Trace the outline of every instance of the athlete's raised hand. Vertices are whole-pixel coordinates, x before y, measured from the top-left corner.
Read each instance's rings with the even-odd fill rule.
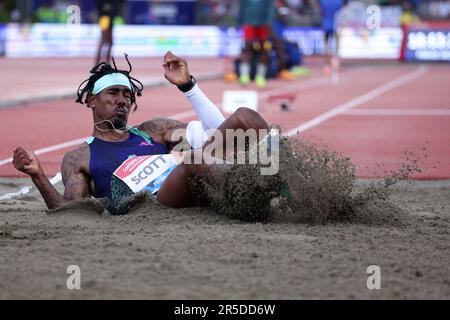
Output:
[[[175,85],[181,85],[189,82],[190,78],[190,73],[189,73],[187,61],[176,56],[172,52],[168,51],[164,56],[163,64],[164,70],[164,75],[166,79],[170,82]]]
[[[17,147],[13,152],[13,159],[12,163],[16,169],[27,174],[31,176],[31,177],[36,176],[43,172],[39,160],[36,155],[32,152],[28,152],[21,147]]]

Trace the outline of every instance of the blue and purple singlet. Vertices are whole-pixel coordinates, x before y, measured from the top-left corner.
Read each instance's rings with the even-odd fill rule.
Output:
[[[169,149],[163,144],[154,142],[148,134],[136,128],[129,128],[129,136],[125,141],[119,142],[108,142],[95,137],[91,137],[86,140],[89,146],[90,152],[90,161],[89,165],[91,174],[94,181],[95,191],[95,197],[100,198],[106,197],[112,199],[111,188],[111,180],[114,172],[124,161],[130,157],[135,156],[165,154],[169,154]]]

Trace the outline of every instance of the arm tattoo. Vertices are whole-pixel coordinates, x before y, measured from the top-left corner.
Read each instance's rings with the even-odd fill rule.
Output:
[[[185,140],[185,130],[187,126],[187,123],[183,123],[179,121],[167,118],[162,118],[158,117],[142,124],[141,129],[149,133],[153,136],[157,137],[171,150],[177,145]]]
[[[85,174],[81,170],[81,163],[83,155],[83,150],[84,149],[80,148],[66,154],[63,159],[62,166],[62,179],[65,186],[64,198],[68,200],[74,200],[82,198],[89,196],[89,187],[87,179]]]

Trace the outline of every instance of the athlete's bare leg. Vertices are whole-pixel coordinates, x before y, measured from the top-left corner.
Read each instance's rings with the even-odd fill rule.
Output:
[[[97,66],[100,62],[105,62],[109,64],[110,62],[111,57],[112,41],[113,41],[112,36],[112,32],[111,30],[102,31],[102,33],[101,38],[97,52],[96,63]],[[106,55],[104,58],[103,54],[104,48],[106,45]]]

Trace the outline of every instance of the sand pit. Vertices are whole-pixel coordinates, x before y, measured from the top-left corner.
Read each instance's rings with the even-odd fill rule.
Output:
[[[43,202],[35,190],[19,199],[3,201],[0,207],[0,298],[50,299],[112,299],[323,299],[450,299],[450,181],[401,182],[394,186],[388,200],[369,203],[357,213],[364,219],[316,224],[294,222],[276,218],[264,223],[244,222],[221,215],[209,209],[196,208],[179,210],[169,209],[148,202],[139,206],[125,216],[104,216],[95,201],[88,201],[54,213],[47,213]],[[66,285],[68,265],[78,265],[81,270],[81,290],[67,290]],[[369,290],[366,286],[368,265],[378,265],[381,269],[381,290]],[[0,179],[2,192],[24,185],[29,181],[17,179]],[[364,190],[372,181],[356,180],[355,191]]]
[[[416,160],[406,162],[388,178],[381,180],[357,180],[350,159],[323,146],[298,139],[281,141],[279,173],[274,176],[261,176],[258,166],[249,165],[223,166],[207,179],[196,181],[212,202],[209,208],[170,209],[157,204],[143,193],[132,198],[134,205],[127,215],[112,215],[104,208],[104,200],[90,199],[69,203],[62,208],[49,212],[36,189],[21,197],[2,201],[0,212],[0,298],[63,299],[69,298],[96,299],[450,299],[450,181],[421,181],[405,180],[412,171],[420,170]],[[69,290],[66,285],[67,267],[77,265],[81,271],[81,290]],[[28,180],[1,178],[0,183],[1,195],[32,183]],[[379,266],[381,273],[381,289],[368,290],[368,266]],[[118,207],[129,208],[122,201]],[[57,187],[61,192],[63,185],[58,183]]]

